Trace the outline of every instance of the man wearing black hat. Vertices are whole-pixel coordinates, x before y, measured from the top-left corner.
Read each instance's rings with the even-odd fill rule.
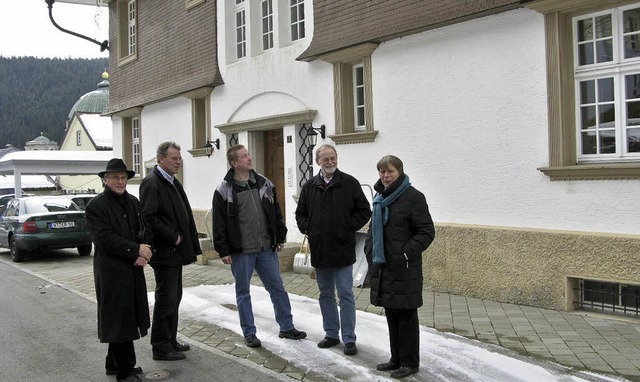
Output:
[[[151,341],[154,360],[172,361],[187,358],[182,352],[190,349],[189,345],[177,342],[178,311],[182,295],[182,266],[195,262],[197,255],[202,253],[191,208],[183,187],[175,177],[182,163],[180,146],[174,142],[163,142],[158,146],[157,153],[158,164],[142,181],[140,187],[140,197],[145,217],[149,224],[154,237],[153,246],[156,251],[151,263],[156,281],[155,300],[151,333]]]
[[[97,174],[103,179],[104,191],[95,197],[88,203],[85,212],[95,248],[94,259],[94,277],[98,310],[98,336],[101,342],[109,344],[105,365],[107,375],[116,375],[117,381],[133,382],[142,381],[137,375],[142,372],[141,368],[135,367],[136,359],[133,341],[147,334],[150,323],[146,284],[143,268],[152,258],[151,244],[152,240],[151,233],[146,227],[138,199],[126,192],[127,180],[134,176],[134,172],[127,169],[122,159],[114,158],[109,161],[105,170]]]

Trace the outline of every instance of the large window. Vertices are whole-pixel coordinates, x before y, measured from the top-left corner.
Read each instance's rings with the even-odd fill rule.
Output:
[[[137,177],[141,177],[145,175],[140,172],[142,171],[141,160],[141,137],[140,116],[124,117],[123,120],[122,130],[123,138],[123,159],[128,167],[135,171]]]
[[[262,0],[261,4],[262,24],[262,46],[263,50],[267,50],[273,48],[274,44],[273,11],[273,0]]]
[[[128,62],[136,58],[137,52],[137,13],[136,0],[131,0],[125,1],[121,0],[117,2],[118,22],[118,55],[121,64]]]
[[[290,0],[291,32],[291,40],[294,41],[301,39],[305,37],[305,21],[304,4],[304,0]]]
[[[244,0],[236,0],[235,16],[236,48],[236,58],[239,59],[245,57],[247,52],[247,42],[246,19],[246,12]]]
[[[573,18],[575,74],[577,98],[577,129],[578,159],[583,162],[640,159],[640,58],[640,48],[638,44],[640,29],[640,5],[637,5]]]
[[[336,125],[336,135],[330,137],[338,144],[347,143],[372,142],[377,134],[373,127],[373,113],[372,70],[371,55],[378,45],[369,43],[349,48],[322,56],[319,58],[333,64]]]
[[[526,5],[545,14],[545,19],[549,132],[549,165],[538,169],[554,180],[619,179],[640,179],[640,51],[638,45],[640,30],[640,5],[639,1],[617,0],[598,2],[544,0]]]

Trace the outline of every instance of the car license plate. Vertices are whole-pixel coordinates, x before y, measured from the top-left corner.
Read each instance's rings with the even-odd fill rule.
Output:
[[[49,223],[49,228],[52,229],[56,229],[71,228],[75,227],[75,222],[73,221],[69,221],[65,222],[55,222]]]

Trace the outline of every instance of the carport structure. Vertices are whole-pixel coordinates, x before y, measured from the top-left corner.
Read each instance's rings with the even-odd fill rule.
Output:
[[[30,151],[25,151],[11,152],[0,159],[0,175],[14,175],[14,186],[16,198],[21,196],[22,183],[21,178],[22,175],[96,175],[105,169],[108,161],[113,158],[113,151],[45,151],[34,150]]]

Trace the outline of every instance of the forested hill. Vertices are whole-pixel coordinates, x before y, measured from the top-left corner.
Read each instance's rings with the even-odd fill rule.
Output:
[[[61,144],[64,137],[67,115],[79,97],[97,88],[97,84],[102,81],[102,72],[108,69],[108,58],[92,59],[53,59],[29,57],[0,57],[0,148],[4,148],[8,143],[23,150],[25,142],[35,139],[42,133],[48,138]]]

